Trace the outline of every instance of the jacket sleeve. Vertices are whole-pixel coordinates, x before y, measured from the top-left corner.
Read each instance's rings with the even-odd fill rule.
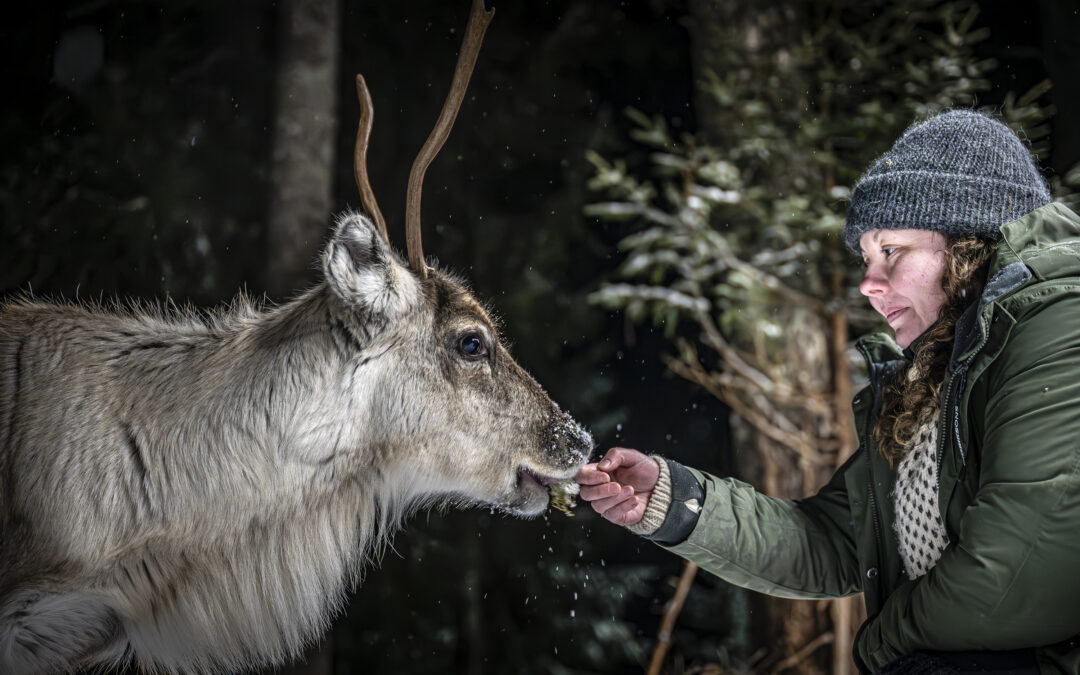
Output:
[[[748,484],[729,478],[722,479],[699,471],[692,471],[706,492],[702,510],[696,526],[684,542],[665,547],[729,582],[749,589],[781,597],[815,599],[850,595],[861,591],[852,524],[843,476],[845,465],[817,495],[803,500],[786,500],[764,496]]]
[[[1007,650],[1051,644],[1080,633],[1080,584],[1075,583],[1080,557],[1080,451],[1080,295],[1073,293],[1043,303],[1015,324],[1004,348],[984,374],[987,394],[982,427],[979,489],[960,519],[957,540],[945,550],[936,565],[924,576],[904,584],[888,597],[879,615],[868,622],[856,645],[857,653],[868,666],[875,669],[903,654],[919,650]]]

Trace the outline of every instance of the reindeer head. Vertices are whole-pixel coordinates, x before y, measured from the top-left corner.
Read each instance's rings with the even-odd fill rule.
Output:
[[[416,492],[449,494],[470,501],[493,505],[518,516],[536,516],[548,506],[548,484],[571,479],[586,461],[594,443],[588,433],[554,403],[529,374],[516,363],[500,340],[497,323],[458,279],[431,267],[422,278],[397,257],[370,220],[358,214],[343,215],[322,258],[331,318],[347,330],[353,351],[354,381],[349,383],[364,398],[372,446],[382,452],[378,465],[412,482]]]
[[[409,179],[406,212],[408,266],[392,251],[385,222],[367,178],[366,155],[372,124],[372,101],[362,76],[356,76],[361,115],[353,164],[362,202],[373,220],[351,213],[341,218],[323,259],[327,288],[339,320],[351,331],[365,359],[379,356],[370,411],[391,463],[410,472],[420,491],[449,493],[473,501],[494,505],[515,515],[532,516],[541,513],[549,503],[548,485],[571,479],[587,460],[594,443],[590,435],[561,409],[513,359],[500,340],[497,324],[461,281],[426,264],[421,247],[420,200],[423,175],[448,136],[461,103],[487,27],[494,13],[484,9],[482,0],[474,0],[449,93],[437,123],[414,162]]]

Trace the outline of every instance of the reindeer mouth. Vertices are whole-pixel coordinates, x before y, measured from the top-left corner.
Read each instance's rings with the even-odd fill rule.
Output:
[[[542,514],[551,504],[553,490],[557,490],[557,486],[571,482],[580,470],[580,466],[566,467],[545,467],[538,469],[520,464],[516,471],[513,484],[508,493],[504,493],[501,504],[508,512],[518,517],[529,518]]]
[[[521,467],[518,472],[518,482],[519,486],[523,484],[525,480],[530,480],[542,487],[544,487],[564,481],[566,478],[558,478],[541,474],[525,467]]]

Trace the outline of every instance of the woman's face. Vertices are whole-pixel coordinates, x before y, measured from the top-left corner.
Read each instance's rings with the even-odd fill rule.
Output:
[[[878,229],[865,232],[859,240],[866,269],[858,290],[869,299],[874,309],[883,315],[894,332],[897,343],[904,349],[936,321],[946,299],[942,286],[945,267],[945,251],[947,240],[942,234],[925,230],[897,229]]]

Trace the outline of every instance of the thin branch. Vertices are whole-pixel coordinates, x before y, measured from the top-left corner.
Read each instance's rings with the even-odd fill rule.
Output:
[[[754,384],[770,397],[791,401],[794,406],[796,401],[805,395],[781,381],[761,372],[765,369],[751,365],[752,357],[742,355],[728,342],[707,312],[698,310],[695,314],[697,322],[704,331],[704,342],[718,353],[721,358],[736,375],[743,377]]]
[[[802,647],[795,653],[781,661],[772,669],[772,673],[778,673],[799,663],[807,658],[815,651],[824,645],[831,644],[834,640],[834,636],[832,632],[827,632],[822,634]]]
[[[707,312],[699,310],[695,313],[698,323],[705,331],[705,342],[716,351],[733,372],[753,383],[761,389],[770,393],[781,386],[759,369],[751,365],[724,337]]]
[[[729,264],[731,268],[757,278],[763,287],[786,297],[795,304],[809,308],[826,317],[832,314],[832,310],[827,304],[816,298],[793,288],[778,277],[734,256],[730,256]]]
[[[419,152],[411,168],[408,184],[406,206],[406,229],[407,245],[410,267],[422,277],[426,277],[427,269],[422,252],[420,213],[422,181],[427,168],[444,145],[458,113],[475,64],[486,29],[494,15],[494,10],[484,10],[483,0],[473,0],[471,11],[449,92],[435,126]]]
[[[744,384],[741,380],[729,374],[713,373],[709,375],[716,381],[718,386],[728,388],[740,393],[753,401],[766,419],[772,419],[773,415],[770,411],[775,410],[774,403],[758,391],[752,389]],[[813,439],[812,443],[819,451],[833,453],[840,447],[840,442],[833,436],[833,424],[826,418],[818,418],[818,431],[805,433],[805,437]],[[777,426],[790,433],[803,435],[802,430],[810,424],[800,426],[793,423],[788,415],[784,413]],[[794,412],[814,415],[807,407],[797,406]]]
[[[852,377],[850,364],[847,357],[848,313],[842,309],[833,315],[831,327],[830,361],[832,367],[833,419],[838,428],[837,436],[841,444],[836,463],[838,468],[856,449],[858,444],[854,422],[850,413],[850,402],[852,397],[851,386]],[[836,267],[832,280],[834,292],[838,297],[841,293],[844,281],[842,273]]]
[[[791,449],[808,461],[820,466],[832,465],[832,461],[820,452],[818,443],[806,434],[782,430],[780,419],[786,420],[789,427],[793,425],[775,410],[771,410],[769,414],[763,414],[758,404],[750,403],[735,395],[734,390],[720,386],[714,381],[704,369],[678,360],[666,355],[665,363],[673,373],[704,388],[727,405],[736,413],[763,435],[780,444]]]
[[[848,325],[847,312],[842,309],[833,314],[831,329],[831,359],[833,399],[833,422],[836,427],[839,446],[836,456],[837,469],[857,449],[858,441],[849,407],[852,395],[851,388],[851,370],[847,355],[847,343]],[[832,675],[849,675],[853,670],[851,651],[854,635],[851,619],[853,607],[850,598],[832,600],[830,611],[835,637],[833,648],[833,660]],[[832,290],[835,297],[842,297],[844,280],[838,264],[832,273]]]
[[[373,103],[364,78],[361,74],[357,74],[356,79],[357,94],[361,109],[360,121],[358,127],[354,151],[354,176],[360,195],[362,207],[374,220],[386,242],[390,244],[387,226],[370,184],[367,168],[367,153],[373,122]]]
[[[660,628],[658,632],[658,641],[653,653],[651,661],[647,671],[647,675],[659,675],[666,654],[670,646],[672,634],[678,616],[682,608],[698,569],[698,565],[691,561],[687,561],[679,580],[673,598],[666,606]]]
[[[832,414],[832,408],[824,399],[822,394],[802,389],[797,390],[785,385],[775,385],[775,380],[771,380],[774,384],[774,388],[766,392],[762,391],[757,383],[746,378],[731,370],[713,371],[707,368],[701,361],[694,345],[685,339],[679,338],[677,342],[683,362],[700,368],[712,380],[720,386],[738,390],[749,396],[761,393],[767,394],[770,404],[798,409],[807,415],[822,420],[827,420]],[[829,434],[818,434],[825,437]]]

